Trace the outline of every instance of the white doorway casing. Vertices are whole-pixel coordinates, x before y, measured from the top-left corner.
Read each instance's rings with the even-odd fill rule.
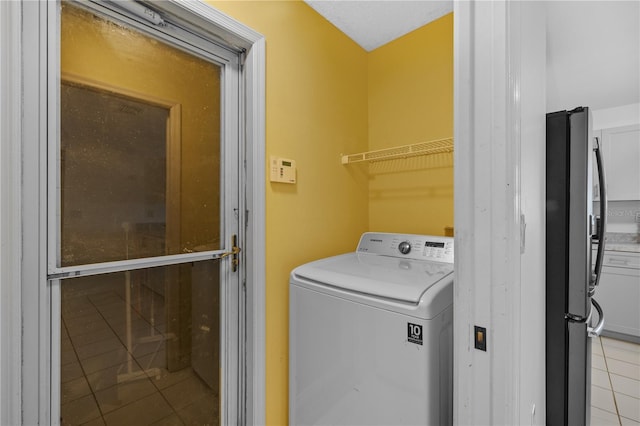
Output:
[[[455,199],[456,262],[454,292],[454,424],[523,424],[541,425],[545,423],[544,390],[544,347],[545,343],[544,264],[545,70],[545,27],[544,2],[461,2],[454,5]],[[474,349],[474,325],[487,328],[487,352]]]
[[[20,341],[21,335],[21,268],[20,264],[21,240],[20,224],[21,210],[21,190],[20,186],[21,166],[21,128],[22,82],[20,61],[14,59],[20,57],[20,40],[22,36],[20,20],[20,4],[15,2],[0,2],[0,424],[20,424],[21,375],[20,371],[21,355]]]

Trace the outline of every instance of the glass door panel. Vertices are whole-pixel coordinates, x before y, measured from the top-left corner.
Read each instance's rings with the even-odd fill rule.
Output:
[[[60,279],[60,420],[62,424],[211,424],[220,424],[227,396],[220,393],[225,374],[237,378],[239,373],[222,361],[238,344],[238,317],[232,317],[237,300],[237,275],[220,253],[238,230],[238,150],[237,131],[229,133],[237,124],[237,85],[230,76],[237,72],[237,55],[169,41],[165,33],[144,32],[89,9],[62,1],[61,18],[60,142],[53,156],[56,185],[50,185],[56,220],[52,228],[49,264],[53,266],[51,280]]]
[[[220,249],[221,103],[221,66],[178,49],[135,30],[102,18],[64,2],[62,6],[61,33],[61,142],[60,163],[61,243],[60,266],[68,266]]]
[[[165,255],[172,253],[167,238],[167,204],[173,194],[167,194],[167,125],[170,113],[169,109],[78,84],[63,82],[61,89],[61,127],[63,132],[61,140],[61,235],[62,245],[61,266],[78,265]]]
[[[162,422],[169,424],[203,424],[214,425],[220,423],[219,290],[219,259],[184,265],[177,265],[67,279],[61,282],[61,424],[69,425],[86,423],[122,425],[129,424],[141,425]]]

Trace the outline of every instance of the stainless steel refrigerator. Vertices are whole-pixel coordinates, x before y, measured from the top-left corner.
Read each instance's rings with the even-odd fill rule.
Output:
[[[604,316],[600,307],[594,298],[599,280],[604,250],[607,208],[602,157],[598,140],[592,136],[590,110],[584,106],[570,111],[560,111],[547,114],[546,121],[546,413],[547,425],[588,425],[590,421],[591,357],[591,339],[599,335],[604,323]],[[596,230],[596,216],[593,211],[593,174],[598,175],[600,196],[599,225]],[[599,240],[597,255],[592,258],[595,240]],[[598,173],[594,173],[594,160]]]

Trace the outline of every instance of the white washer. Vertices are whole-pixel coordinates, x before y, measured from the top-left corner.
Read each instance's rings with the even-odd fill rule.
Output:
[[[453,238],[402,234],[365,233],[361,238],[356,252],[323,259],[300,266],[292,271],[290,279],[289,421],[293,425],[452,425],[452,352]]]

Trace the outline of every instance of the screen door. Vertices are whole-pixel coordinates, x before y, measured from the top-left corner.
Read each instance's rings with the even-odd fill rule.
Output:
[[[59,306],[52,307],[54,327],[59,327],[59,342],[52,342],[53,349],[59,348],[59,415],[61,424],[221,424],[230,401],[237,401],[239,321],[237,316],[239,256],[238,201],[239,188],[238,75],[239,53],[203,37],[138,3],[60,3],[59,141],[49,146],[49,281],[59,293]]]

